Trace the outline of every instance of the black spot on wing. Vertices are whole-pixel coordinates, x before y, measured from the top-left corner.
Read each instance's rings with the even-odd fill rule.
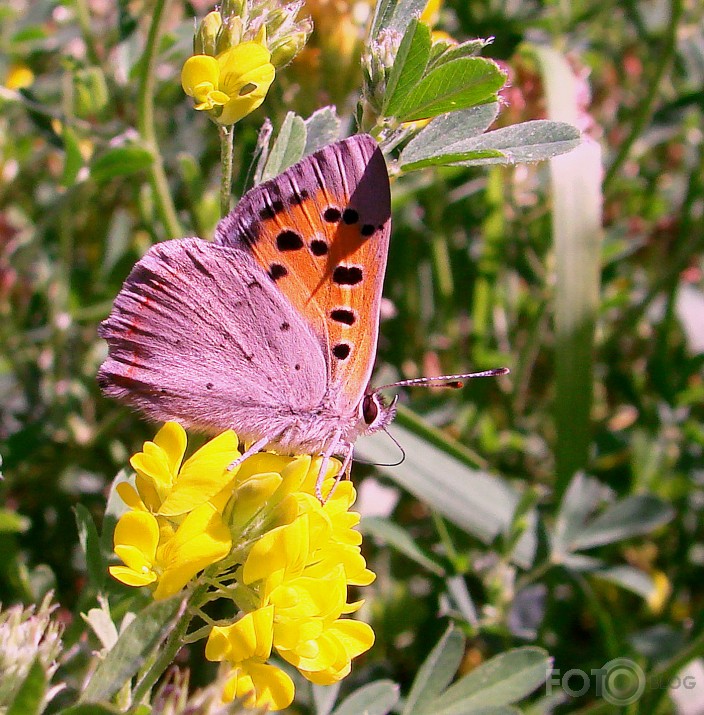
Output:
[[[351,346],[346,343],[338,343],[332,348],[332,352],[335,357],[340,360],[345,360],[349,355],[351,351]]]
[[[368,237],[374,234],[376,229],[373,225],[369,224],[365,224],[361,227],[360,232],[362,236]]]
[[[277,247],[279,251],[291,251],[298,250],[304,246],[303,240],[299,234],[294,231],[287,229],[278,234],[276,241]]]
[[[319,239],[314,239],[310,245],[311,252],[316,256],[323,256],[327,254],[329,249],[326,241]]]
[[[331,223],[335,223],[340,221],[342,215],[339,209],[335,207],[328,207],[323,213],[323,217],[326,222]]]
[[[333,309],[330,313],[330,317],[335,321],[349,326],[353,325],[356,321],[356,317],[354,312],[352,310],[344,308]]]
[[[275,282],[289,274],[285,266],[278,264],[272,264],[269,269],[268,274],[271,278]]]
[[[291,206],[299,205],[309,198],[310,194],[308,190],[304,188],[300,189],[296,188],[293,193],[288,200]]]
[[[270,220],[275,218],[276,214],[275,210],[270,205],[266,205],[259,210],[259,216],[261,220]]]
[[[342,216],[344,223],[349,225],[357,223],[359,219],[359,215],[358,211],[352,208],[346,208],[343,213]]]
[[[363,273],[361,268],[357,266],[350,266],[338,265],[333,272],[333,281],[339,285],[355,285],[359,283],[363,280]]]

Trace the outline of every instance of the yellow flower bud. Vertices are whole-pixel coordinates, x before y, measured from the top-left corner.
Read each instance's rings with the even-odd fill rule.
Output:
[[[194,40],[194,54],[201,54],[214,56],[217,52],[216,45],[219,34],[223,24],[222,15],[216,11],[212,11],[205,16],[198,27]]]

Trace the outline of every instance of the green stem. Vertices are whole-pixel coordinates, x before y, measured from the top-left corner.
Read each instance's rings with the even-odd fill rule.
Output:
[[[232,192],[233,156],[234,126],[228,126],[218,125],[221,150],[221,170],[220,207],[221,217],[225,217],[230,211],[231,196]]]
[[[97,66],[101,66],[100,57],[95,44],[90,22],[90,11],[86,0],[75,0],[76,15],[83,39],[85,43],[88,57],[91,63]]]
[[[194,611],[198,606],[202,597],[207,589],[207,584],[200,584],[191,593],[180,615],[179,619],[167,639],[165,644],[152,664],[133,690],[133,702],[138,705],[150,691],[160,677],[173,662],[178,652],[184,644],[186,633],[192,619]]]
[[[655,58],[655,70],[654,75],[648,83],[648,91],[638,107],[636,115],[633,120],[629,134],[621,144],[614,160],[608,168],[603,183],[605,191],[626,160],[634,143],[641,135],[652,115],[662,80],[669,70],[675,53],[678,27],[683,10],[683,0],[671,0],[667,33],[662,48],[651,56]]]
[[[137,100],[138,106],[137,127],[145,147],[151,151],[153,158],[151,169],[151,181],[155,196],[156,207],[167,234],[171,237],[180,237],[182,233],[171,194],[156,136],[154,121],[154,108],[155,74],[158,50],[163,29],[163,20],[166,14],[165,10],[169,0],[156,0],[154,5],[151,24],[144,53]]]

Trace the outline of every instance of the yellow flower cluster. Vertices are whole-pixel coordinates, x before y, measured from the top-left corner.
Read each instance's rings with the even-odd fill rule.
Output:
[[[368,570],[360,549],[361,535],[354,529],[360,516],[349,510],[357,496],[351,482],[341,482],[324,505],[313,494],[321,463],[320,457],[285,457],[269,453],[255,454],[231,472],[227,466],[238,456],[236,435],[230,430],[210,441],[183,463],[187,435],[177,423],[167,423],[131,462],[136,472],[135,487],[123,481],[117,491],[131,509],[120,518],[115,531],[115,552],[126,565],[111,567],[112,576],[132,586],[150,586],[156,599],[176,593],[206,567],[207,582],[215,590],[206,599],[230,598],[244,615],[233,623],[213,625],[205,648],[208,659],[227,662],[231,668],[222,699],[245,698],[248,707],[286,708],[293,700],[294,683],[283,670],[267,662],[274,651],[305,677],[316,684],[332,684],[349,674],[352,659],[369,649],[375,638],[368,624],[344,617],[356,611],[362,603],[347,603],[348,585],[369,585],[376,576]],[[324,488],[329,492],[340,464],[332,459]]]

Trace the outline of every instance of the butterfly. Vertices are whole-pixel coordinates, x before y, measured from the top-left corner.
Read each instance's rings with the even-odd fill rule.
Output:
[[[198,238],[172,239],[153,246],[132,269],[98,333],[108,342],[108,357],[99,369],[98,382],[105,395],[122,400],[156,421],[173,420],[190,429],[216,433],[231,428],[250,446],[236,463],[267,446],[282,454],[323,454],[317,493],[319,498],[324,466],[333,454],[344,459],[340,475],[349,468],[356,437],[383,429],[395,416],[395,400],[389,404],[369,383],[376,353],[382,292],[391,228],[390,189],[386,160],[373,137],[357,134],[307,156],[275,178],[253,188],[217,226],[213,243]],[[424,382],[411,380],[397,384],[414,384]]]

